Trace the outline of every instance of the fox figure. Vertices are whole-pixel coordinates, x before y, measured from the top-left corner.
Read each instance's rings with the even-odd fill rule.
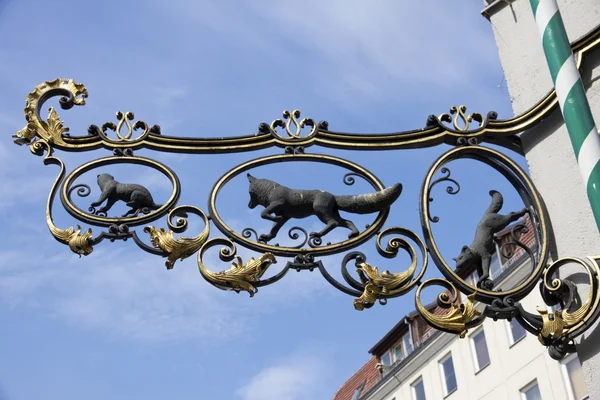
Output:
[[[262,218],[274,222],[270,232],[259,236],[259,241],[266,243],[275,237],[282,226],[291,218],[305,218],[315,214],[326,226],[319,232],[314,232],[309,235],[318,238],[325,235],[336,227],[341,226],[350,230],[349,239],[360,234],[353,222],[342,218],[338,210],[359,214],[367,214],[380,211],[390,206],[400,195],[402,191],[402,185],[398,183],[382,191],[369,194],[337,196],[322,190],[298,190],[289,188],[267,179],[259,179],[247,174],[250,184],[249,189],[250,199],[248,207],[252,209],[259,205],[265,206],[261,214]]]
[[[477,265],[477,271],[479,276],[478,287],[485,286],[485,289],[491,289],[494,283],[489,280],[489,273],[491,258],[491,253],[495,250],[494,235],[527,213],[527,209],[523,209],[518,212],[512,212],[505,215],[498,214],[503,205],[503,196],[498,192],[494,190],[489,192],[492,198],[491,204],[487,209],[477,227],[474,240],[470,246],[464,245],[459,256],[453,259],[456,263],[456,271],[474,264]]]

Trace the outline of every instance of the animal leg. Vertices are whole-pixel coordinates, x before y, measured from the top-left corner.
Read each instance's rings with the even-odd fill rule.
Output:
[[[281,228],[290,218],[288,217],[281,217],[281,219],[277,221],[275,221],[269,233],[267,234],[263,234],[259,236],[259,241],[266,242],[267,242],[277,236],[278,233]]]
[[[352,221],[343,219],[339,214],[339,213],[336,209],[333,216],[339,226],[343,226],[352,231],[348,236],[349,239],[358,236],[360,232],[359,231],[353,223]]]
[[[105,206],[99,209],[98,212],[104,212],[106,213],[114,204],[117,200],[116,198],[109,198]],[[91,205],[94,206],[94,203]]]
[[[329,213],[322,210],[315,210],[316,215],[322,222],[327,225],[319,232],[313,232],[309,235],[312,237],[321,237],[325,235],[338,226],[339,224]]]
[[[275,222],[280,221],[285,218],[281,215],[277,215],[278,208],[283,204],[279,203],[273,203],[266,207],[265,208],[261,213],[261,218],[268,220],[274,221]],[[272,214],[277,214],[275,215],[270,215]]]
[[[92,208],[93,207],[96,207],[103,203],[108,197],[109,196],[109,192],[110,191],[106,190],[101,192],[99,199],[95,202],[91,203]]]
[[[489,279],[489,274],[491,259],[491,257],[487,256],[486,257],[482,257],[481,262],[481,271],[477,271],[480,272],[480,281],[485,281],[483,280]]]

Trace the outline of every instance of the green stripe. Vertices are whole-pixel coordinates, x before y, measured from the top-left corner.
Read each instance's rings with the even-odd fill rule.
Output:
[[[560,70],[564,63],[572,54],[571,49],[560,13],[557,11],[553,17],[550,20],[544,32],[542,40],[544,50],[552,78],[554,84],[556,82],[556,78]]]
[[[581,80],[579,79],[572,88],[567,97],[562,110],[565,122],[570,135],[574,150],[577,157],[585,139],[595,125],[589,106],[583,85]]]
[[[530,0],[530,3],[533,11],[534,17],[535,18],[538,7],[540,3],[540,0]]]
[[[587,192],[589,201],[597,224],[599,231],[600,229],[600,162],[598,162],[594,168],[592,172],[588,181],[587,188]],[[596,187],[594,189],[594,182]]]

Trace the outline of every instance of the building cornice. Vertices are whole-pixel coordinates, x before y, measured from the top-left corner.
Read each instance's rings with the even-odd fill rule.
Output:
[[[485,18],[490,19],[491,16],[508,5],[509,5],[515,0],[492,0],[487,2],[488,4],[481,12],[481,13]]]

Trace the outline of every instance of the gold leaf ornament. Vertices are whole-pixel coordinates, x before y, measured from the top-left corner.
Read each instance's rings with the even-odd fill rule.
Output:
[[[202,261],[202,257],[203,251],[201,250],[199,254],[198,263],[200,272],[205,279],[213,285],[224,290],[233,290],[237,292],[242,290],[248,292],[252,298],[258,289],[253,284],[259,281],[264,274],[271,265],[276,262],[275,256],[271,253],[267,253],[263,254],[256,259],[250,258],[245,264],[240,256],[236,256],[229,269],[221,272],[214,272],[207,270]],[[209,241],[205,246],[211,243]]]

